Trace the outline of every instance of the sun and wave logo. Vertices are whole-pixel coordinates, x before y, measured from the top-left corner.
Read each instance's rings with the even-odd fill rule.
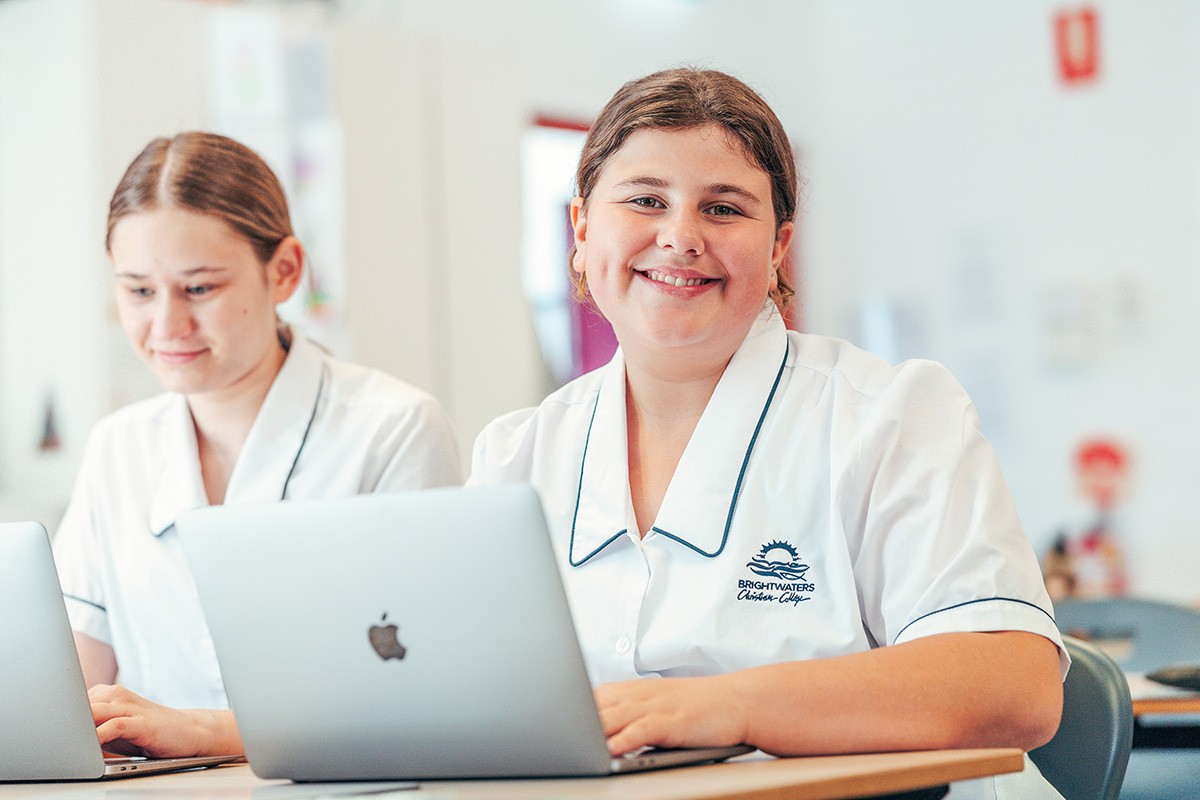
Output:
[[[761,576],[795,582],[803,582],[810,567],[802,562],[796,549],[788,543],[776,540],[764,544],[759,551],[746,565],[754,573]]]
[[[797,550],[789,543],[775,539],[764,544],[745,566],[760,578],[742,578],[737,580],[736,600],[745,602],[787,604],[797,608],[800,603],[813,599],[816,587],[807,576],[811,566],[802,562]]]

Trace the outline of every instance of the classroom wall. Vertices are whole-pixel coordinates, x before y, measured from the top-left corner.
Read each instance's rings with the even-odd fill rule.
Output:
[[[154,134],[199,126],[206,115],[202,42],[194,37],[203,9],[194,3],[157,3],[152,0],[105,0],[101,3],[75,0],[8,0],[0,5],[0,514],[9,519],[36,518],[53,528],[64,507],[90,426],[110,409],[155,390],[154,383],[129,350],[116,323],[103,245],[108,198],[127,163]],[[44,451],[39,448],[48,408],[52,408],[60,447]]]
[[[1087,86],[1063,87],[1055,73],[1051,18],[1066,6],[1044,0],[973,3],[932,0],[910,3],[646,0],[504,2],[363,0],[352,3],[254,3],[246,10],[275,15],[286,33],[329,48],[329,100],[344,143],[342,259],[345,266],[344,354],[406,378],[440,396],[455,419],[465,456],[478,429],[496,414],[537,401],[549,387],[520,289],[519,140],[536,113],[588,119],[622,81],[659,67],[688,63],[731,70],[762,90],[796,140],[806,181],[799,249],[804,319],[811,330],[845,336],[893,358],[924,356],[946,361],[973,394],[1035,544],[1043,548],[1056,527],[1086,519],[1071,479],[1070,451],[1080,437],[1097,432],[1126,440],[1136,459],[1135,491],[1116,519],[1130,556],[1135,590],[1178,599],[1196,598],[1200,527],[1189,501],[1200,444],[1191,428],[1199,333],[1190,318],[1197,299],[1196,192],[1199,8],[1185,1],[1095,2],[1101,22],[1101,79]],[[119,398],[147,391],[110,321],[102,250],[103,209],[120,169],[151,134],[213,123],[205,21],[241,7],[176,0],[4,0],[0,13],[0,513],[61,508],[85,430]],[[61,391],[64,448],[54,455],[30,451],[29,435],[50,372]],[[47,359],[28,345],[32,335],[62,357]]]
[[[1200,526],[1187,499],[1200,451],[1187,404],[1199,332],[1190,320],[1197,293],[1196,191],[1197,7],[1185,2],[1097,3],[1101,29],[1101,75],[1093,82],[1068,87],[1058,78],[1052,19],[1069,6],[1047,1],[962,4],[943,0],[907,3],[633,3],[407,4],[399,22],[441,52],[442,107],[497,109],[502,125],[459,128],[439,153],[465,189],[487,185],[486,197],[501,197],[513,180],[518,139],[510,109],[588,118],[622,80],[662,66],[691,63],[732,70],[764,91],[797,142],[807,183],[800,234],[804,317],[810,330],[848,337],[890,358],[931,357],[948,363],[976,399],[985,432],[994,440],[1033,543],[1042,552],[1060,527],[1077,533],[1093,516],[1074,485],[1072,453],[1083,437],[1106,436],[1125,442],[1134,459],[1134,487],[1113,521],[1127,552],[1135,590],[1186,601],[1200,595],[1190,564],[1200,561]],[[454,199],[454,178],[447,183],[442,225],[463,234],[447,238],[513,263],[519,238],[506,223],[467,245],[474,231],[457,218],[471,198]],[[523,311],[484,297],[482,306],[458,319],[453,328],[460,344],[485,340],[487,325],[524,325]],[[462,385],[445,387],[465,428],[474,430],[503,405]],[[443,363],[462,364],[472,351],[461,345]],[[891,336],[870,335],[881,316]],[[505,367],[521,363],[506,346]]]
[[[924,2],[886,5],[853,3],[830,6],[823,18],[823,77],[813,115],[822,127],[811,140],[811,198],[808,218],[809,320],[814,328],[860,337],[864,304],[891,308],[898,323],[897,355],[923,355],[946,362],[970,390],[999,454],[1031,538],[1041,551],[1064,523],[1074,530],[1089,520],[1073,480],[1072,454],[1083,437],[1101,435],[1123,440],[1133,457],[1134,480],[1129,500],[1117,508],[1114,526],[1128,553],[1133,588],[1142,593],[1190,601],[1200,596],[1200,525],[1192,499],[1200,465],[1200,445],[1191,398],[1200,387],[1200,330],[1193,320],[1198,298],[1197,195],[1200,7],[1187,2],[1099,3],[1101,75],[1096,82],[1067,87],[1056,77],[1051,16],[1069,6],[1046,2],[984,3]]]
[[[342,98],[338,114],[347,121],[366,99],[394,120],[395,145],[357,154],[364,173],[381,164],[393,174],[406,210],[391,223],[396,241],[412,241],[433,271],[431,291],[418,341],[430,341],[428,351],[395,344],[409,340],[357,327],[367,316],[398,331],[402,321],[394,319],[396,294],[376,292],[356,298],[356,356],[428,385],[441,397],[458,423],[465,454],[478,430],[500,413],[537,402],[552,386],[537,350],[530,318],[520,287],[521,224],[519,208],[521,136],[537,114],[589,120],[623,81],[654,69],[686,63],[720,67],[753,78],[768,74],[777,54],[801,49],[808,13],[803,3],[649,2],[566,3],[548,0],[493,4],[454,0],[442,3],[361,3],[344,24],[337,70],[346,86],[362,79],[360,54],[350,52],[359,30],[392,30],[396,65],[386,71],[387,79],[360,85]],[[803,91],[783,91],[766,84],[764,89],[781,110],[795,107]],[[753,35],[726,37],[729,19],[734,12]]]

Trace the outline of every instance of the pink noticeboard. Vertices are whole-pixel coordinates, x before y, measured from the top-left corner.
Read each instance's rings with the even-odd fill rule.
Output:
[[[572,301],[571,312],[575,362],[577,374],[582,374],[604,365],[612,358],[617,346],[617,341],[612,328],[607,320],[591,307]]]

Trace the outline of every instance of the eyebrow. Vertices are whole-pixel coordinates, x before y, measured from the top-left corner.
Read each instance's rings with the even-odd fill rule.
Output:
[[[736,184],[720,183],[714,183],[705,187],[705,193],[712,194],[733,195],[752,203],[761,204],[763,200],[752,192]],[[623,189],[646,187],[661,189],[669,188],[668,182],[662,179],[650,176],[635,176],[618,183],[614,188]]]
[[[185,270],[181,274],[182,277],[195,277],[193,276],[209,273],[224,273],[229,271],[222,267],[204,266],[199,266]],[[148,277],[146,274],[133,272],[119,272],[114,275],[118,278],[145,279]]]

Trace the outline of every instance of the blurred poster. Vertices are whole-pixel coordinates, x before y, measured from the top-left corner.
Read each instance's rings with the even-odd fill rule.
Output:
[[[212,16],[210,38],[215,129],[242,142],[259,153],[277,174],[288,197],[293,227],[306,252],[305,277],[300,290],[280,308],[280,316],[339,355],[349,355],[349,340],[343,321],[344,295],[344,158],[341,128],[331,112],[328,42],[311,33],[295,41],[286,38],[278,11],[267,8],[227,7]]]
[[[530,306],[535,331],[551,383],[556,387],[609,361],[617,346],[615,336],[607,320],[592,307],[575,301],[570,268],[570,256],[573,240],[568,208],[574,195],[574,174],[587,130],[586,125],[559,120],[541,119],[525,134],[522,144],[523,242],[522,273],[523,289]]]

